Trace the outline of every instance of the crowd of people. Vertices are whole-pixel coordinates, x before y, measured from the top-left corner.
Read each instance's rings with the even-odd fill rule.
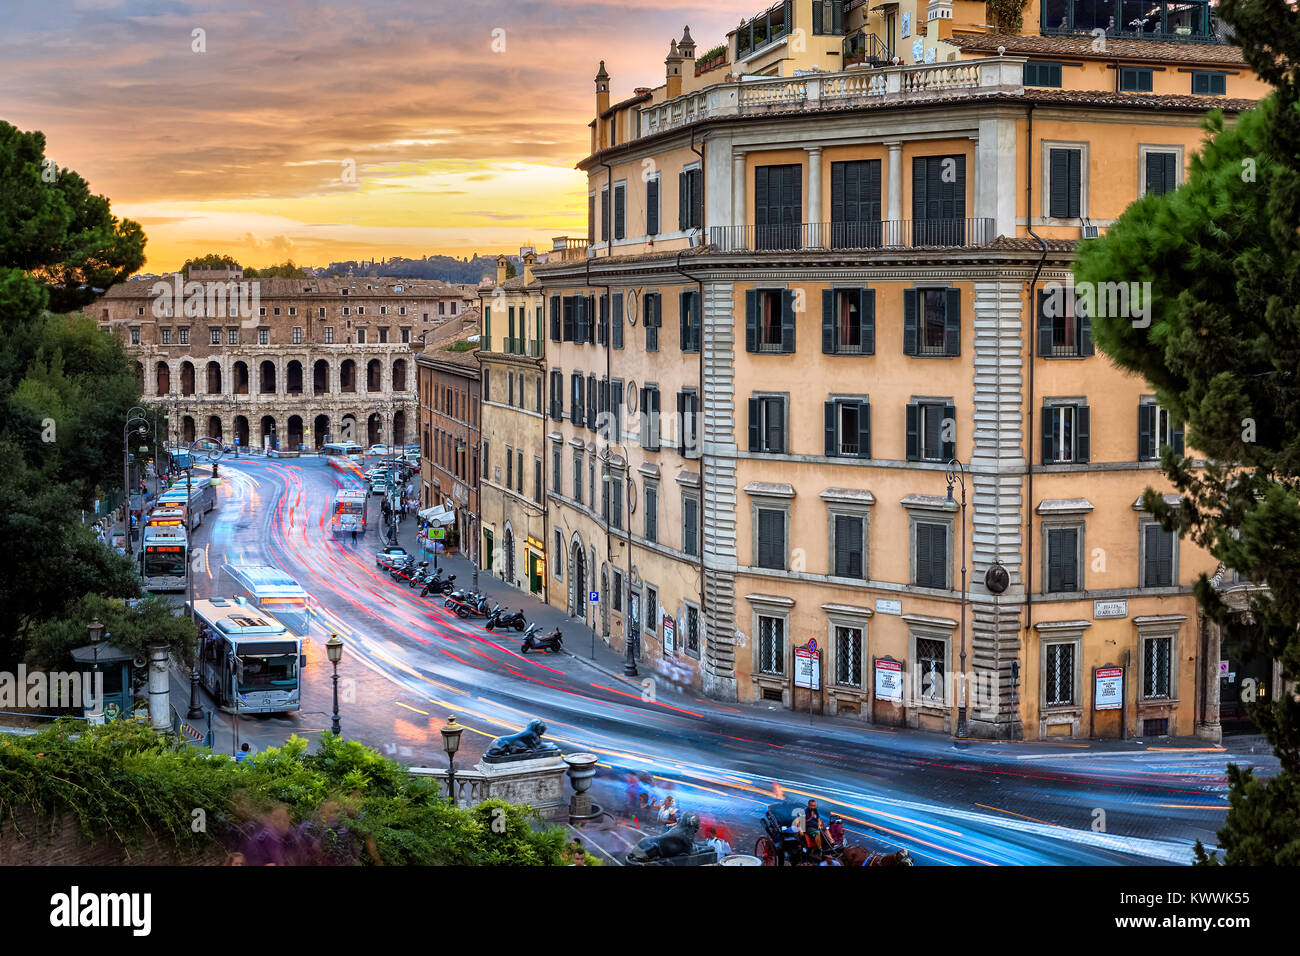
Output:
[[[644,830],[659,829],[665,832],[671,829],[679,822],[681,811],[674,796],[669,793],[660,799],[658,789],[653,784],[649,775],[645,773],[639,775],[628,773],[627,778],[626,799],[628,823],[635,828]],[[734,851],[726,838],[726,828],[711,824],[705,828],[706,842],[715,850],[719,862]]]

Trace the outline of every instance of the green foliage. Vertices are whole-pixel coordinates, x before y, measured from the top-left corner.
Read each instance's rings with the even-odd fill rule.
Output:
[[[1083,244],[1075,271],[1078,282],[1150,282],[1150,324],[1120,317],[1093,318],[1094,340],[1117,364],[1151,382],[1162,405],[1188,423],[1187,443],[1209,459],[1202,469],[1166,447],[1161,468],[1181,494],[1182,506],[1171,509],[1149,488],[1144,503],[1162,524],[1197,543],[1247,580],[1269,587],[1253,594],[1250,607],[1260,634],[1252,651],[1279,659],[1285,680],[1300,679],[1300,421],[1300,155],[1300,13],[1280,0],[1223,0],[1218,13],[1235,27],[1246,59],[1277,89],[1229,129],[1217,111],[1205,121],[1208,139],[1192,162],[1185,186],[1163,196],[1149,195],[1128,208],[1103,239]],[[1281,775],[1266,782],[1234,769],[1230,791],[1232,807],[1220,836],[1228,863],[1295,863],[1300,853],[1296,835],[1300,818],[1300,704],[1287,694],[1251,705],[1251,714],[1282,761]],[[1204,574],[1195,591],[1209,618],[1226,625],[1230,614]]]
[[[45,620],[32,629],[26,661],[29,665],[50,670],[66,670],[72,668],[71,649],[88,644],[87,625],[96,617],[105,627],[104,640],[112,645],[144,654],[151,644],[161,643],[188,665],[192,665],[196,634],[195,624],[183,614],[178,614],[171,603],[156,595],[147,595],[132,609],[121,599],[88,594],[75,602],[58,617]]]
[[[230,256],[222,254],[213,253],[187,259],[181,268],[180,272],[187,279],[192,268],[203,269],[231,269],[242,270],[242,266]]]
[[[505,276],[507,279],[516,277],[519,273],[513,259],[507,258]]]
[[[45,154],[45,136],[39,132],[24,132],[0,120],[0,267],[9,266],[22,270],[44,286],[54,311],[68,311],[85,305],[114,283],[123,280],[143,266],[145,238],[140,224],[113,216],[107,198],[92,194],[86,181],[72,170],[60,169]]]
[[[243,277],[248,278],[272,278],[276,277],[291,278],[304,278],[308,275],[302,268],[295,265],[291,259],[282,264],[269,266],[261,269],[249,268],[243,270]]]
[[[460,340],[444,347],[444,350],[455,352],[466,352],[471,351],[478,347],[476,344],[467,340]]]
[[[696,60],[697,65],[710,61],[716,57],[725,57],[728,51],[727,45],[722,43],[698,55]]]
[[[1023,29],[1023,10],[1028,0],[986,0],[986,14],[989,23],[997,27],[999,33],[1017,34]]]
[[[323,847],[347,844],[345,830],[360,837],[351,858],[364,863],[394,865],[558,865],[564,838],[559,828],[535,829],[530,812],[494,799],[472,809],[454,808],[438,796],[432,785],[362,745],[323,733],[317,753],[308,753],[305,739],[294,736],[282,747],[268,749],[239,764],[227,757],[174,745],[145,726],[127,721],[82,731],[75,740],[71,721],[27,738],[0,737],[0,820],[24,808],[46,817],[71,812],[85,836],[133,846],[150,835],[187,853],[219,846],[235,849],[260,819],[284,812],[292,824],[308,823]],[[191,823],[193,808],[206,811],[207,832],[193,833]]]

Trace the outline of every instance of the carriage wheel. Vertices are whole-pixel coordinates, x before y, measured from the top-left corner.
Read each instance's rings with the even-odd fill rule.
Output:
[[[757,839],[755,846],[754,855],[758,857],[762,862],[762,866],[779,866],[781,862],[775,845],[771,839],[765,835]]]

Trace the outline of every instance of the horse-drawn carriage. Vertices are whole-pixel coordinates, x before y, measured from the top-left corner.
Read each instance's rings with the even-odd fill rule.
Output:
[[[761,821],[765,834],[757,839],[754,852],[764,866],[808,865],[881,866],[912,866],[912,859],[905,848],[891,854],[873,854],[861,847],[849,846],[844,842],[842,823],[833,813],[830,817],[830,825],[822,834],[822,847],[810,846],[801,826],[796,825],[795,817],[805,815],[804,805],[792,802],[783,802],[768,806]],[[833,834],[840,834],[839,840],[833,839]]]

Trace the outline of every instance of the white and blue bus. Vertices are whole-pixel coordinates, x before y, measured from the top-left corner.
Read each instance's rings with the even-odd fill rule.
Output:
[[[275,617],[295,634],[308,635],[312,614],[309,596],[305,589],[288,573],[278,568],[265,565],[225,565],[223,569],[244,592],[244,597],[250,605],[265,611]]]
[[[189,569],[187,532],[178,522],[162,524],[150,524],[145,527],[139,559],[142,587],[149,592],[183,591],[187,589]]]
[[[192,531],[202,523],[203,515],[215,509],[216,489],[205,478],[191,481],[188,491],[184,479],[160,495],[155,503],[155,507],[165,507],[169,505],[182,505],[186,507],[189,526]]]
[[[321,445],[320,455],[335,466],[344,465],[348,462],[361,463],[364,459],[364,449],[358,444],[351,442],[332,442]]]
[[[304,664],[301,638],[288,632],[283,624],[241,598],[217,598],[193,601],[194,618],[199,630],[199,673],[203,685],[222,711],[238,713],[283,713],[300,710],[301,671]]]

